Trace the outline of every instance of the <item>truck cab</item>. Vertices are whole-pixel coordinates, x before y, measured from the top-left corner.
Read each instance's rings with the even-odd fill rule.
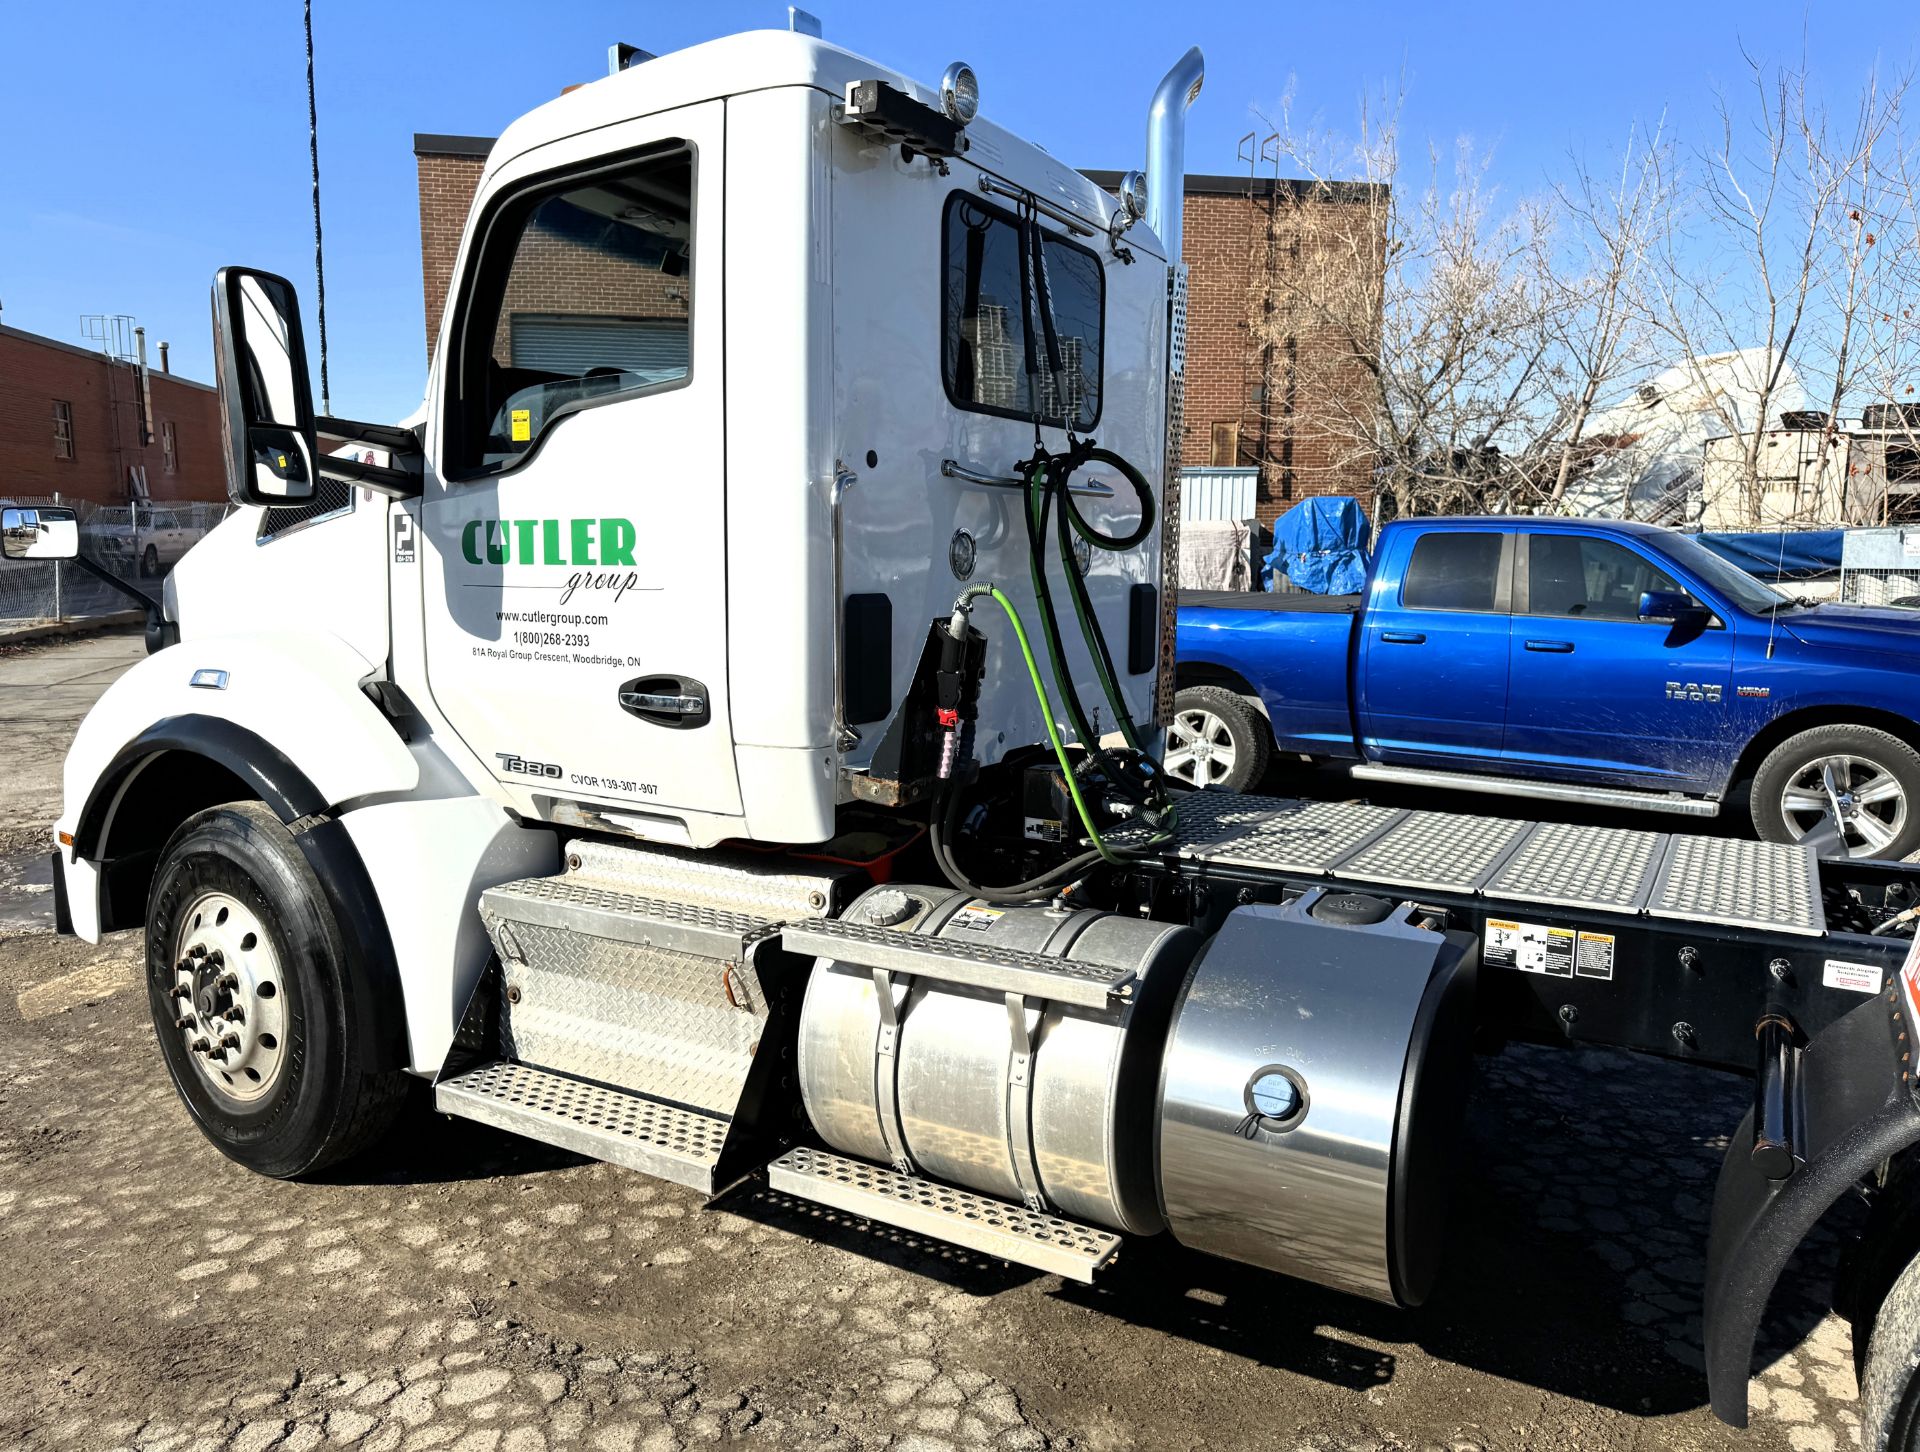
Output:
[[[969,580],[996,580],[1030,603],[1014,461],[1075,431],[1159,470],[1166,400],[1163,370],[1130,363],[1166,350],[1166,266],[1144,228],[1121,236],[1122,203],[1042,151],[976,116],[952,151],[846,117],[849,87],[867,82],[942,122],[940,93],[806,35],[766,31],[733,37],[639,64],[561,97],[511,125],[494,148],[460,249],[418,428],[422,475],[418,497],[395,501],[332,484],[339,505],[293,529],[247,510],[218,559],[195,560],[176,583],[181,637],[190,642],[227,629],[235,596],[300,600],[309,628],[326,578],[353,579],[331,627],[370,662],[382,662],[503,806],[531,820],[614,818],[634,835],[696,848],[730,838],[813,843],[834,835],[837,807],[900,795],[897,753],[875,759],[918,667],[928,627]],[[1145,665],[1122,682],[1135,712],[1150,710],[1156,614],[1136,598],[1159,587],[1157,532],[1135,552],[1094,558],[1088,588],[1114,639],[1145,630]],[[1064,368],[1028,398],[1018,250],[1029,224],[1041,241]],[[1043,739],[1043,725],[1002,640],[987,675],[1017,686],[1002,702],[1008,742]],[[1135,506],[1093,467],[1075,480],[1088,517],[1109,530]],[[1081,651],[1082,689],[1097,685]]]

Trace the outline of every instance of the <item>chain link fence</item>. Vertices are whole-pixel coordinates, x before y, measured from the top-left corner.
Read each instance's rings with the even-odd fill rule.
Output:
[[[109,506],[58,496],[0,496],[0,505],[30,507],[56,505],[74,509],[80,524],[81,556],[158,602],[166,574],[181,556],[230,510],[226,502],[141,502]],[[94,618],[138,608],[135,601],[73,561],[10,561],[0,571],[0,630],[34,624]]]

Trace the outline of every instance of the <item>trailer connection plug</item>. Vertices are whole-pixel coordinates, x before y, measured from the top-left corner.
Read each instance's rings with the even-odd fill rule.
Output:
[[[970,758],[974,724],[977,718],[978,674],[969,668],[972,641],[977,637],[970,624],[966,601],[956,605],[941,639],[935,678],[935,702],[936,722],[940,735],[936,774],[939,780],[951,780]]]

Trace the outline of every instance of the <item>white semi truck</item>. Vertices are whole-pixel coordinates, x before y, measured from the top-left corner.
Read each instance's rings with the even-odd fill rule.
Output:
[[[1154,1236],[1389,1303],[1419,1302],[1446,1252],[1443,1212],[1470,1052],[1509,1039],[1618,1046],[1753,1075],[1755,1109],[1733,1132],[1716,1201],[1704,1310],[1713,1407],[1740,1424],[1756,1326],[1786,1259],[1824,1209],[1854,1189],[1875,1202],[1849,1278],[1871,1445],[1915,1448],[1920,1227],[1907,1171],[1920,1130],[1913,1080],[1915,871],[1788,846],[1213,793],[1168,799],[1145,724],[1166,711],[1183,323],[1182,124],[1203,72],[1190,51],[1153,96],[1145,168],[1114,195],[978,115],[978,82],[962,65],[931,88],[802,33],[751,33],[628,65],[518,120],[494,147],[472,208],[416,427],[315,418],[294,288],[271,274],[227,268],[213,292],[234,512],[170,576],[150,655],[103,694],[71,744],[55,859],[59,926],[87,938],[142,925],[156,1038],[184,1107],[220,1152],[269,1176],[301,1176],[355,1152],[386,1128],[411,1076],[431,1080],[437,1107],[714,1195],[753,1175],[794,1196],[1087,1280],[1130,1238]],[[0,535],[8,559],[71,556],[78,530],[63,510],[7,509]]]

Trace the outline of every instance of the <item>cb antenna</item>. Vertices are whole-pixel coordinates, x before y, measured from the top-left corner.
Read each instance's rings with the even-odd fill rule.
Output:
[[[305,0],[304,11],[306,53],[306,80],[309,108],[312,203],[314,223],[317,314],[318,320],[321,415],[331,416],[328,377],[328,362],[319,166],[311,0]]]

